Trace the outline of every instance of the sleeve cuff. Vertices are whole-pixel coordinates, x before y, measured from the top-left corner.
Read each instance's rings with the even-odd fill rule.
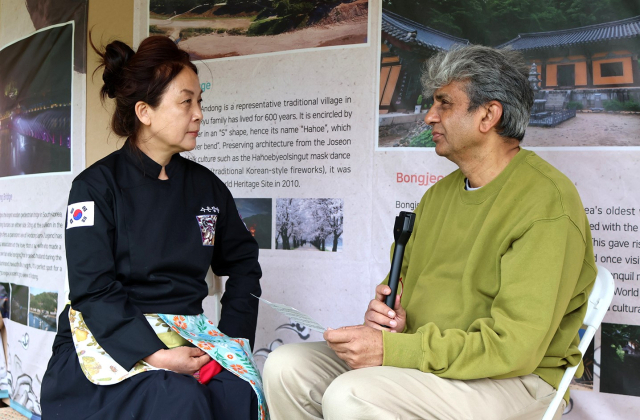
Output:
[[[149,326],[145,319],[145,325],[135,322],[119,329],[116,336],[111,336],[101,344],[97,336],[96,339],[105,351],[121,366],[126,370],[131,370],[137,362],[161,349],[167,349],[166,346]]]
[[[383,359],[383,366],[390,366],[404,368],[420,369],[422,364],[423,355],[422,348],[422,334],[418,332],[412,334],[398,333],[391,333],[383,330],[383,346],[384,350]]]
[[[131,370],[135,366],[137,362],[153,354],[159,350],[163,349],[167,349],[167,347],[158,337],[156,342],[152,342],[143,348],[139,349],[138,354],[126,354],[118,355],[118,361],[113,355],[109,354],[115,361],[127,371]]]

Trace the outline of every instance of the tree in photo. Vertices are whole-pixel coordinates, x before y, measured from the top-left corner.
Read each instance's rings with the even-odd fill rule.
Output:
[[[53,292],[46,292],[35,295],[31,295],[31,308],[35,310],[40,313],[50,314],[55,312],[57,309],[57,293]]]
[[[636,0],[454,0],[382,0],[383,8],[389,11],[411,19],[424,25],[451,35],[468,39],[474,44],[499,45],[513,38],[520,33],[541,32],[573,28],[618,20],[640,15],[640,3]]]
[[[151,12],[170,15],[181,14],[198,7],[199,6],[208,6],[216,2],[214,1],[186,0],[150,0],[149,8]]]
[[[294,221],[293,208],[295,199],[278,199],[276,203],[276,249],[278,238],[282,239],[283,249],[291,249],[290,244],[290,239],[294,226]]]
[[[311,211],[313,223],[309,225],[314,227],[311,232],[311,243],[321,251],[325,251],[325,242],[330,233],[326,223],[327,217],[327,206],[323,206],[322,202],[328,199],[316,199]]]
[[[607,328],[603,328],[602,333],[606,338],[610,346],[615,352],[617,357],[623,362],[633,358],[640,360],[640,326],[635,325],[613,324],[608,324]]]
[[[329,199],[327,204],[328,206],[328,217],[327,219],[329,227],[333,236],[333,241],[332,252],[337,252],[338,245],[338,241],[343,232],[343,200],[339,199]]]

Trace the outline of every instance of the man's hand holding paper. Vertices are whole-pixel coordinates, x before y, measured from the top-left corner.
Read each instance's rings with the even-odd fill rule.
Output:
[[[394,311],[384,303],[385,297],[391,293],[389,286],[381,284],[377,286],[375,299],[371,300],[365,315],[365,325],[344,327],[336,330],[328,329],[323,336],[332,350],[353,369],[382,365],[384,351],[381,331],[384,330],[392,332],[403,331],[406,324],[406,312],[400,304],[400,295],[396,296],[396,302]],[[389,324],[390,328],[384,326]]]
[[[357,369],[376,366],[381,366],[383,361],[383,345],[382,332],[367,326],[360,325],[344,327],[334,330],[329,328],[325,331],[323,336],[331,349],[335,352],[337,356],[348,364],[353,369]]]

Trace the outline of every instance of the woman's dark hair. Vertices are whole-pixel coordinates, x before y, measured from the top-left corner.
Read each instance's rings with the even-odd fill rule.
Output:
[[[106,97],[114,99],[116,106],[111,121],[111,127],[114,133],[120,136],[129,138],[134,146],[137,141],[136,137],[140,123],[135,112],[135,104],[141,100],[154,108],[158,106],[167,87],[174,78],[185,68],[189,68],[197,74],[197,67],[190,61],[188,53],[178,48],[174,41],[165,36],[152,36],[143,40],[136,53],[122,41],[114,41],[110,43],[102,50],[98,50],[90,39],[91,45],[100,57],[98,69],[104,67],[103,78],[104,84],[101,90],[101,98],[103,102]]]

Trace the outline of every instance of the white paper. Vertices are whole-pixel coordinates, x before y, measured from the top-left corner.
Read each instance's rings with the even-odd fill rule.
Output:
[[[308,315],[292,307],[282,304],[277,303],[273,303],[263,298],[260,298],[254,295],[252,295],[265,303],[277,311],[290,318],[292,322],[300,324],[305,326],[312,330],[322,333],[327,329]]]

